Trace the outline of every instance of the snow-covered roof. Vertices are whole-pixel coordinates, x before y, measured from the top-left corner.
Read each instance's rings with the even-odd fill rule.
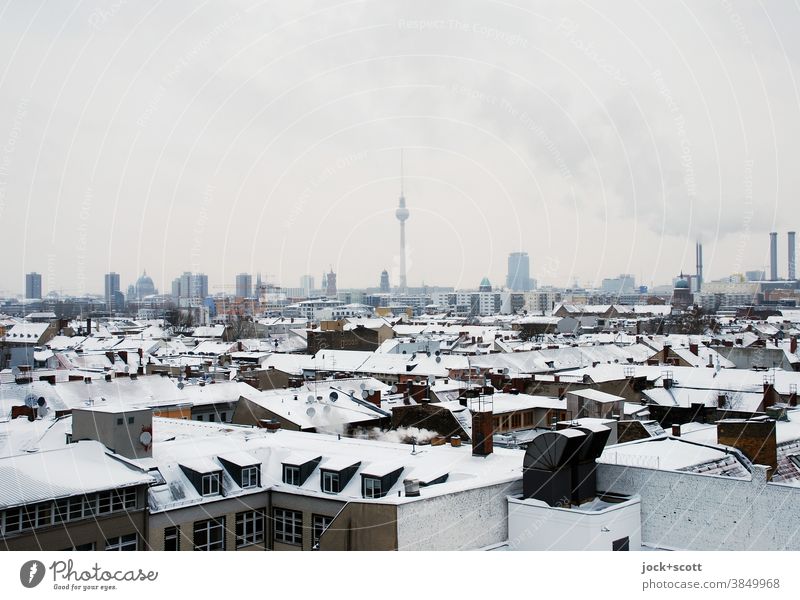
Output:
[[[10,507],[104,490],[115,489],[154,482],[154,478],[143,471],[112,457],[102,444],[92,441],[82,441],[60,449],[23,454],[0,459],[0,507]]]

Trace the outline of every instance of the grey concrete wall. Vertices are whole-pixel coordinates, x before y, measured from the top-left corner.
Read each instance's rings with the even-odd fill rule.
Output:
[[[660,471],[636,467],[601,464],[598,468],[598,489],[618,493],[640,495],[642,516],[642,543],[666,548],[699,550],[800,550],[800,488],[767,482],[765,468],[756,466],[751,480],[744,480],[671,471]]]
[[[462,550],[475,549],[508,540],[508,507],[507,496],[522,493],[522,479],[512,482],[473,489],[419,500],[399,505],[397,511],[398,550]]]

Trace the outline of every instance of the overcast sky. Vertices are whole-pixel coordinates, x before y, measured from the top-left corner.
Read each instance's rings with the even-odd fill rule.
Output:
[[[257,272],[283,286],[298,286],[301,274],[319,276],[332,265],[341,287],[377,286],[384,267],[396,285],[400,231],[393,214],[399,193],[399,153],[405,147],[408,283],[475,287],[484,275],[502,285],[509,251],[527,250],[539,284],[599,283],[602,278],[629,271],[644,285],[665,283],[680,271],[694,272],[694,241],[704,241],[706,280],[767,265],[769,230],[780,230],[779,275],[786,276],[786,231],[798,228],[800,135],[798,73],[800,14],[792,3],[708,2],[629,2],[553,3],[460,1],[245,2],[235,8],[197,2],[66,2],[23,0],[0,7],[0,221],[3,231],[0,295],[22,292],[25,271],[42,272],[44,291],[101,292],[104,272],[120,272],[123,290],[145,269],[163,292],[182,270],[207,272],[212,293],[233,284],[236,272]]]

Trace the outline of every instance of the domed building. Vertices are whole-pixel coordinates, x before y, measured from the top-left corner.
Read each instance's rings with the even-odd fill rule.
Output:
[[[146,270],[144,270],[142,276],[136,281],[135,288],[135,299],[140,300],[148,296],[156,294],[157,292],[152,279],[146,274]]]
[[[682,273],[676,282],[673,291],[672,306],[676,308],[687,309],[693,302],[693,298],[689,281]]]

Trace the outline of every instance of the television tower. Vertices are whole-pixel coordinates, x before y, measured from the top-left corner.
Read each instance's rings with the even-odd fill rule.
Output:
[[[405,222],[409,217],[409,211],[406,207],[403,186],[404,177],[403,168],[403,152],[401,148],[401,192],[399,200],[399,206],[394,214],[400,223],[400,259],[399,290],[400,293],[406,293],[407,289],[406,268],[405,230]]]

